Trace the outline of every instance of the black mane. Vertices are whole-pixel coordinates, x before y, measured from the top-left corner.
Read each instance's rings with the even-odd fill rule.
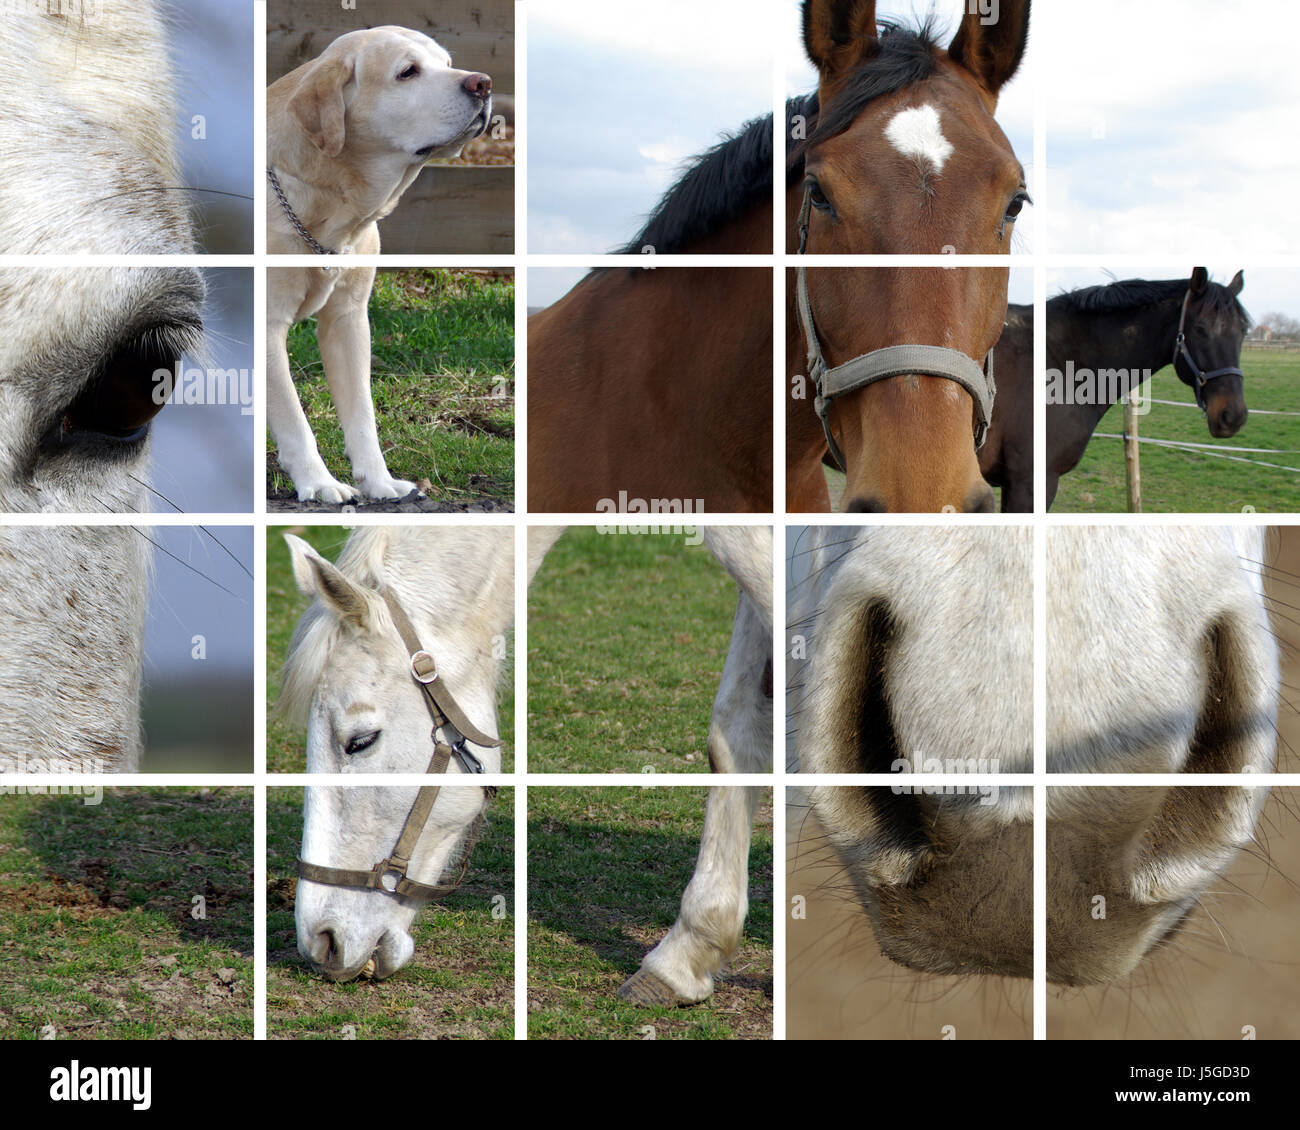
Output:
[[[695,159],[689,170],[665,194],[638,235],[615,254],[642,254],[645,247],[651,247],[656,254],[674,254],[744,214],[752,207],[771,200],[772,176],[772,114],[754,119]]]
[[[1107,284],[1088,287],[1060,294],[1049,300],[1049,306],[1081,313],[1097,313],[1129,310],[1156,305],[1162,302],[1173,300],[1181,301],[1188,289],[1189,283],[1187,279],[1157,281],[1140,279],[1130,279]],[[1222,284],[1210,282],[1203,300],[1204,307],[1210,314],[1233,313],[1245,325],[1250,326],[1250,316],[1235,297]]]
[[[688,171],[666,192],[639,234],[614,254],[642,254],[648,246],[657,254],[675,254],[745,214],[748,210],[771,199],[773,122],[771,114],[752,120],[695,159]],[[787,188],[802,176],[803,155],[807,147],[846,132],[869,102],[931,77],[937,69],[935,53],[939,37],[930,19],[914,30],[880,20],[880,49],[848,78],[845,88],[825,115],[820,114],[816,93],[786,103],[787,145]],[[804,138],[791,140],[789,127],[796,114],[805,118]]]
[[[937,70],[938,33],[932,16],[917,28],[909,28],[887,21],[879,21],[879,49],[849,76],[833,104],[822,115],[816,93],[787,102],[787,122],[794,115],[804,116],[806,125],[805,138],[792,138],[793,128],[787,134],[787,187],[802,176],[804,157],[807,149],[846,132],[869,103],[932,77]]]

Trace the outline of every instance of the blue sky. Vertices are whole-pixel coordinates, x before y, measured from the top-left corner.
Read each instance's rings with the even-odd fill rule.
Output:
[[[686,160],[752,118],[772,112],[772,24],[761,16],[769,7],[753,0],[660,0],[652,5],[589,0],[528,0],[529,251],[536,253],[606,254],[633,237],[666,188],[676,180]]]
[[[1089,5],[1045,4],[1034,6],[1035,40],[1040,66],[1053,80],[1045,86],[1048,133],[1048,250],[1055,254],[1096,253],[1145,254],[1223,260],[1300,251],[1300,232],[1293,218],[1300,163],[1296,134],[1300,118],[1300,72],[1294,57],[1295,0],[1140,0],[1094,0]]]

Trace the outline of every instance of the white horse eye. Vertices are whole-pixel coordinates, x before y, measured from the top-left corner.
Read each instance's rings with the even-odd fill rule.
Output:
[[[353,738],[347,741],[344,748],[345,753],[349,755],[364,751],[375,744],[379,738],[381,731],[374,731]]]

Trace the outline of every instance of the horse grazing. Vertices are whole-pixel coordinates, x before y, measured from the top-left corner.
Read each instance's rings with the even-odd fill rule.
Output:
[[[790,555],[792,652],[789,698],[792,765],[810,772],[1026,773],[1033,761],[1032,539],[1028,530],[832,528],[808,530],[793,541]],[[1056,772],[1248,773],[1272,770],[1279,688],[1277,658],[1260,585],[1263,539],[1257,529],[1167,528],[1069,528],[1053,530],[1048,541],[1047,767]],[[1018,785],[931,786],[901,773],[899,787],[810,789],[812,808],[889,958],[928,973],[1032,974],[1032,796]],[[1061,985],[1097,983],[1122,978],[1181,927],[1200,897],[1252,835],[1264,788],[1048,789],[1048,977]],[[1121,601],[1137,577],[1146,586],[1139,600]],[[1098,894],[1108,901],[1104,923],[1094,914]]]
[[[1136,393],[1141,382],[1171,363],[1179,379],[1194,390],[1213,438],[1230,438],[1246,423],[1248,412],[1244,395],[1241,350],[1251,319],[1238,300],[1245,283],[1242,271],[1226,286],[1210,281],[1206,268],[1197,267],[1189,280],[1129,280],[1058,295],[1047,303],[1047,503],[1051,508],[1062,476],[1076,467],[1104,413],[1125,394]]]
[[[487,798],[463,778],[478,763],[490,773],[499,771],[494,700],[500,638],[512,615],[513,532],[484,527],[379,528],[356,531],[335,566],[289,535],[298,587],[315,599],[296,629],[284,673],[279,709],[305,723],[309,772],[425,772],[439,744],[455,753],[443,761],[445,787],[430,800],[424,790],[314,787],[307,789],[302,858],[295,914],[299,950],[327,979],[343,981],[364,974],[383,979],[398,970],[413,954],[410,926],[418,909],[456,880]],[[758,789],[718,787],[710,790],[699,865],[683,897],[680,919],[621,991],[626,998],[646,1003],[702,1000],[712,992],[713,976],[739,943],[745,915],[748,840]],[[742,588],[731,645],[722,674],[709,736],[710,764],[719,772],[770,769],[772,620],[770,531],[729,528],[706,531],[706,542]],[[563,529],[530,529],[529,579]],[[427,669],[449,698],[430,733]]]
[[[874,3],[857,0],[804,0],[804,48],[820,74],[815,94],[788,102],[787,252],[817,254],[1008,254],[1016,219],[1028,198],[1024,170],[994,119],[999,92],[1020,67],[1028,37],[1029,0],[1003,0],[998,20],[988,23],[968,4],[959,32],[945,52],[928,24],[916,31],[876,21]],[[816,268],[789,271],[787,314],[787,508],[793,512],[830,509],[822,462],[827,453],[847,472],[844,509],[863,512],[986,511],[993,507],[993,494],[981,475],[976,452],[990,423],[995,388],[987,362],[1003,328],[1009,269]]]
[[[763,512],[772,510],[772,275],[767,268],[664,269],[648,261],[677,254],[752,254],[771,253],[772,117],[755,120],[708,152],[671,188],[643,229],[620,253],[646,257],[645,267],[594,270],[560,300],[529,318],[527,332],[528,506],[537,512]]]
[[[513,616],[514,534],[508,527],[369,527],[352,533],[336,565],[324,559],[304,541],[287,534],[296,585],[314,601],[297,624],[284,670],[278,711],[306,726],[307,770],[316,773],[431,773],[441,787],[420,823],[409,819],[429,795],[419,788],[307,788],[302,851],[295,915],[299,952],[329,980],[348,981],[365,972],[381,979],[399,970],[414,954],[410,928],[418,909],[433,897],[438,883],[465,858],[488,799],[487,791],[454,780],[477,771],[501,772],[496,719],[496,690],[506,631]],[[327,872],[351,868],[369,872],[383,860],[403,886],[358,886],[335,882]],[[437,684],[453,697],[445,715],[432,710],[423,688]],[[409,829],[416,839],[395,849]],[[433,666],[422,666],[416,657],[428,654]],[[445,748],[440,769],[433,759]]]

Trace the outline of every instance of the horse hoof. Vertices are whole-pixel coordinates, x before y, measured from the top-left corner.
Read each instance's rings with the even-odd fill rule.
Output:
[[[632,1004],[644,1007],[670,1007],[678,1003],[677,994],[669,985],[653,973],[642,967],[618,989],[617,994],[620,998]]]

